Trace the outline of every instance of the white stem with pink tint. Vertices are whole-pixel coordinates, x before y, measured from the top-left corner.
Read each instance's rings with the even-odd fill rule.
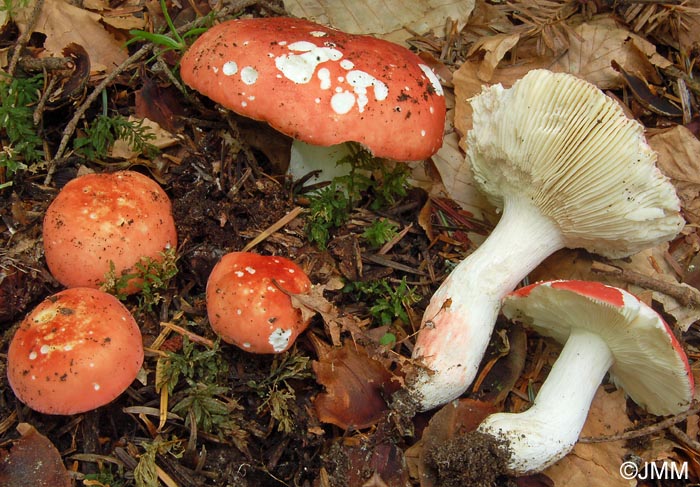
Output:
[[[543,216],[537,208],[524,197],[516,196],[505,199],[503,215],[492,233],[480,247],[457,266],[445,280],[433,296],[424,314],[413,355],[418,362],[416,373],[409,377],[407,394],[420,410],[427,410],[446,403],[460,396],[473,381],[491,336],[503,298],[543,260],[557,250],[564,247],[564,242],[556,223]]]
[[[479,431],[490,434],[495,438],[506,440],[510,452],[509,467],[512,473],[520,475],[532,472],[540,472],[569,453],[575,444],[584,425],[594,396],[604,377],[614,360],[612,352],[604,340],[598,334],[579,328],[574,328],[539,392],[532,406],[526,411],[519,413],[499,413],[488,416],[479,427]]]

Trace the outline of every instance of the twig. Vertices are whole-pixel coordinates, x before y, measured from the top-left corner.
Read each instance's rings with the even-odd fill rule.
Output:
[[[260,233],[257,237],[247,244],[242,250],[242,252],[246,252],[250,250],[286,225],[305,210],[301,207],[295,207],[283,217]]]
[[[628,283],[654,290],[675,298],[682,306],[700,306],[700,292],[689,286],[685,286],[662,280],[633,271],[623,269],[594,261],[591,267],[592,271],[612,275]]]
[[[584,443],[595,443],[616,441],[633,439],[653,434],[671,427],[693,415],[700,412],[700,407],[696,403],[694,407],[684,412],[651,425],[641,428],[611,435],[596,437],[583,437],[579,438],[579,442]]]
[[[669,431],[679,440],[687,446],[691,448],[696,452],[700,452],[700,442],[691,438],[684,432],[676,426],[670,426]]]
[[[56,169],[57,163],[64,156],[69,142],[73,134],[77,128],[79,122],[93,102],[99,97],[101,93],[118,76],[132,65],[138,61],[156,47],[151,43],[143,46],[119,65],[104,79],[99,83],[76,111],[72,118],[65,127],[61,141],[53,159],[48,163],[47,174],[43,184],[49,185]],[[257,3],[257,0],[240,0],[231,5],[223,8],[216,14],[217,18],[223,17],[234,11],[237,11],[254,4]],[[198,25],[205,19],[199,18],[184,25],[177,29],[178,33],[185,32]],[[167,34],[168,37],[172,37],[172,34]]]
[[[43,8],[44,0],[36,0],[30,16],[27,22],[26,28],[16,43],[14,52],[8,66],[7,74],[11,77],[13,77],[18,65],[23,49],[29,41],[35,25]]]

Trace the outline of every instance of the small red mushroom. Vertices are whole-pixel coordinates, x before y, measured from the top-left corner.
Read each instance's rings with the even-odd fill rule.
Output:
[[[143,258],[162,259],[161,252],[177,245],[177,236],[169,198],[159,185],[148,177],[134,171],[122,171],[114,173],[91,174],[78,177],[65,185],[47,209],[43,226],[43,236],[46,261],[52,275],[65,287],[89,287],[98,288],[103,282],[112,261],[117,276],[136,272],[135,266]],[[124,291],[133,294],[139,290],[139,280],[132,279]]]
[[[7,370],[9,383],[18,399],[34,410],[48,414],[76,414],[94,409],[110,402],[118,396],[132,383],[141,367],[144,356],[141,333],[132,315],[114,296],[95,289],[78,287],[65,290],[47,298],[25,317],[9,345]]]
[[[311,288],[311,282],[301,268],[289,259],[276,256],[267,256],[246,252],[233,252],[224,256],[216,265],[210,275],[207,283],[206,294],[208,317],[213,330],[226,342],[233,344],[246,351],[254,353],[280,353],[288,349],[307,326],[309,321],[302,318],[301,311],[293,306],[289,294],[306,294]]]
[[[183,56],[180,70],[183,81],[189,86],[227,108],[247,117],[266,122],[279,131],[303,142],[319,146],[329,146],[346,142],[359,142],[376,156],[402,161],[423,160],[434,154],[442,145],[446,107],[442,88],[436,75],[417,55],[402,46],[369,36],[350,34],[302,19],[277,17],[236,19],[221,23],[204,33]]]

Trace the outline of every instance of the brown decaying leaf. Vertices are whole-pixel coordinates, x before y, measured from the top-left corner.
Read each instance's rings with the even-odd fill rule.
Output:
[[[61,0],[45,0],[44,6],[36,23],[35,30],[46,35],[44,46],[48,56],[60,56],[64,47],[71,43],[75,43],[84,46],[88,53],[93,70],[103,70],[109,73],[127,57],[127,53],[122,43],[110,35],[100,23],[101,16],[80,8]],[[19,10],[16,19],[19,26],[23,32],[26,27],[26,19],[30,15],[33,3],[27,7]]]
[[[71,487],[71,480],[58,451],[51,441],[40,433],[31,425],[27,423],[21,423],[16,427],[22,436],[12,442],[9,450],[0,449],[0,484],[4,487]]]
[[[318,357],[312,364],[318,382],[326,387],[326,392],[318,395],[313,402],[320,421],[333,424],[345,429],[363,429],[375,424],[381,419],[388,408],[384,398],[389,396],[399,388],[399,382],[394,379],[394,375],[384,367],[382,363],[369,357],[365,349],[358,344],[346,341],[342,348],[334,348],[314,336],[313,341]]]

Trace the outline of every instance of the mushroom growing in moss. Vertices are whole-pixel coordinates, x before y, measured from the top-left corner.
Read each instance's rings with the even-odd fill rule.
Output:
[[[409,378],[408,388],[396,398],[423,411],[445,403],[461,395],[473,380],[491,335],[502,299],[546,257],[562,247],[581,248],[613,258],[624,257],[674,237],[683,227],[679,201],[671,184],[655,165],[656,154],[645,142],[643,125],[626,117],[620,106],[593,85],[572,75],[534,69],[508,89],[498,85],[488,87],[471,100],[473,111],[473,128],[467,135],[467,156],[478,184],[493,204],[502,209],[501,219],[487,240],[452,271],[432,297],[423,317],[413,354],[419,364]]]
[[[311,283],[304,271],[292,261],[283,257],[261,255],[249,252],[233,252],[225,255],[216,265],[209,276],[206,289],[207,311],[211,327],[225,342],[233,344],[246,351],[254,353],[280,353],[290,348],[298,336],[308,325],[310,319],[304,319],[300,310],[293,306],[289,294],[302,294],[310,291]]]
[[[136,265],[144,258],[162,261],[162,252],[177,245],[177,236],[169,197],[156,182],[144,175],[133,171],[120,171],[113,173],[89,174],[72,180],[64,186],[47,209],[43,224],[43,238],[46,261],[52,275],[65,287],[100,287],[112,264],[116,277],[137,272]],[[134,293],[139,290],[139,280],[130,278],[123,292]]]

